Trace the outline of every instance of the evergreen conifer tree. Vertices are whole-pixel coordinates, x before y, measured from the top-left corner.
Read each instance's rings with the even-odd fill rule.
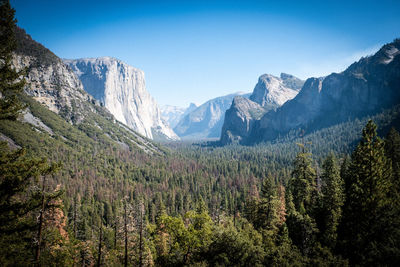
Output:
[[[392,188],[393,193],[400,197],[399,195],[400,193],[400,136],[399,132],[392,128],[389,132],[385,139],[385,152],[387,157],[390,161],[392,168],[392,178],[393,190]]]
[[[13,52],[16,48],[16,40],[14,31],[16,27],[16,19],[14,18],[15,10],[11,8],[10,4],[8,0],[2,0],[0,3],[0,119],[8,119],[15,120],[18,116],[19,113],[24,107],[18,96],[22,93],[25,82],[25,80],[20,78],[24,71],[16,71],[12,66],[12,62]]]
[[[343,211],[343,222],[341,226],[340,236],[342,253],[349,258],[351,264],[363,264],[361,265],[380,264],[384,265],[395,262],[399,260],[398,251],[392,249],[397,247],[395,243],[397,238],[393,236],[397,231],[393,228],[394,224],[393,219],[391,215],[392,205],[390,197],[391,183],[391,173],[385,156],[384,143],[377,135],[376,126],[372,121],[369,121],[363,130],[362,139],[353,153],[351,157],[351,162],[349,168],[349,177],[346,181],[346,199]]]
[[[274,186],[270,177],[264,179],[261,190],[261,196],[257,211],[258,212],[257,216],[257,220],[256,227],[258,227],[276,232],[277,232],[278,228],[279,220],[278,210],[279,206],[279,200],[277,194],[277,190],[275,184]]]
[[[296,210],[302,214],[311,213],[314,204],[313,201],[314,192],[312,192],[316,190],[316,185],[315,180],[316,174],[315,170],[312,165],[311,153],[308,153],[304,145],[302,144],[302,150],[296,157],[294,164],[294,169],[292,173],[292,178],[289,185],[293,198],[293,202]]]
[[[322,206],[323,220],[321,229],[322,235],[322,242],[330,248],[334,248],[336,243],[337,235],[337,229],[342,213],[342,207],[344,203],[344,183],[340,175],[340,171],[338,166],[336,162],[336,158],[334,154],[330,154],[326,159],[323,164],[322,183],[323,181],[322,194],[323,194],[322,201]]]

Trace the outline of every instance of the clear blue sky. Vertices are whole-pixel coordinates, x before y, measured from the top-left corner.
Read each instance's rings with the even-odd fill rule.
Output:
[[[400,0],[331,1],[327,0],[313,1],[184,1],[128,1],[50,0],[11,0],[20,26],[26,29],[31,36],[62,58],[72,58],[112,56],[144,71],[148,90],[161,106],[166,104],[186,106],[191,102],[200,104],[211,98],[239,91],[251,92],[259,76],[264,73],[278,75],[282,72],[290,73],[301,78],[326,75],[332,72],[339,72],[354,61],[365,55],[372,54],[382,45],[400,36]]]

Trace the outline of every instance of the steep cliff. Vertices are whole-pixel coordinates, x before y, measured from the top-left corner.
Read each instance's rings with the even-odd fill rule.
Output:
[[[47,106],[52,112],[59,113],[66,119],[71,122],[78,123],[84,118],[85,112],[93,109],[90,105],[86,105],[87,102],[94,102],[94,99],[84,91],[82,84],[73,72],[56,56],[49,50],[33,40],[23,29],[16,28],[17,48],[13,61],[13,65],[18,69],[26,69],[26,78],[27,84],[25,88],[25,92],[39,102]]]
[[[354,63],[341,73],[333,73],[326,77],[308,79],[300,92],[295,98],[276,110],[267,113],[255,124],[252,134],[247,138],[248,143],[271,140],[292,130],[302,128],[306,133],[339,123],[368,115],[372,115],[400,103],[400,40],[398,39],[382,47],[375,55],[361,59]]]
[[[258,83],[256,85],[251,96],[250,95],[250,100],[255,102],[269,110],[276,108],[282,105],[287,101],[295,97],[299,91],[299,87],[302,83],[302,81],[294,76],[282,73],[281,78],[274,76],[270,74],[265,74],[259,77]]]
[[[64,60],[80,79],[85,90],[104,105],[118,120],[139,133],[149,138],[157,140],[175,140],[179,138],[161,117],[161,112],[156,102],[146,90],[144,72],[129,65],[117,59],[109,57],[103,57],[101,58],[91,58],[71,60]]]
[[[248,99],[244,98],[240,96],[236,96],[232,102],[231,107],[226,111],[224,123],[222,129],[221,137],[221,141],[223,144],[234,143],[240,143],[242,139],[246,139],[249,135],[255,121],[260,119],[266,111],[261,105]]]
[[[49,50],[35,41],[21,28],[16,28],[17,49],[14,54],[13,61],[14,67],[19,70],[24,69],[26,84],[24,89],[28,96],[21,96],[22,100],[27,106],[19,120],[28,124],[39,134],[44,134],[40,140],[61,140],[60,142],[70,145],[79,143],[78,137],[84,139],[88,138],[97,142],[125,149],[134,150],[138,149],[151,154],[160,153],[160,149],[148,140],[115,120],[114,116],[103,107],[83,89],[82,83],[72,70],[59,58]],[[18,132],[3,125],[4,131],[1,136],[5,135],[15,141],[12,137],[19,138]],[[17,144],[24,143],[19,140]]]

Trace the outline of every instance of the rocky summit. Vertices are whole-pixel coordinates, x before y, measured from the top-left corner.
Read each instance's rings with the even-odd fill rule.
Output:
[[[278,107],[282,105],[287,101],[295,97],[300,89],[302,84],[305,82],[291,75],[282,73],[281,78],[274,76],[270,74],[265,74],[259,77],[258,82],[255,87],[251,96],[249,99],[268,109],[272,109]]]
[[[243,141],[248,139],[255,124],[268,111],[277,109],[289,100],[294,98],[298,93],[304,81],[292,75],[283,73],[278,77],[269,74],[265,74],[260,76],[252,94],[250,96],[248,100],[240,97],[235,97],[230,108],[226,112],[224,122],[221,133],[221,144],[238,143],[242,143]]]

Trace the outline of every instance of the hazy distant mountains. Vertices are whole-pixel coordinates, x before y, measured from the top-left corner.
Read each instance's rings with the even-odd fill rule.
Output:
[[[280,106],[288,100],[293,98],[304,83],[305,82],[291,75],[282,73],[280,78],[267,74],[260,76],[252,94],[236,93],[223,96],[212,99],[201,105],[184,116],[180,120],[174,128],[174,130],[181,138],[188,139],[194,139],[217,138],[221,136],[221,132],[224,124],[225,113],[231,106],[233,100],[236,108],[245,102],[250,104],[253,113],[257,103],[260,108],[256,113],[263,114],[270,109],[274,109]],[[232,123],[231,126],[236,127],[237,123]],[[229,117],[232,114],[228,113]]]
[[[161,107],[161,114],[163,119],[168,123],[171,128],[174,128],[184,116],[197,108],[196,104],[192,103],[188,106],[190,107],[184,108],[175,106],[167,105]]]
[[[353,64],[341,73],[334,73],[325,77],[307,79],[301,90],[296,97],[275,110],[270,110],[259,118],[247,114],[243,115],[243,110],[250,109],[257,109],[257,107],[234,102],[231,108],[232,110],[227,112],[224,129],[221,135],[221,143],[226,144],[231,142],[250,143],[272,140],[287,133],[292,130],[302,129],[309,132],[367,115],[371,115],[400,103],[400,39],[394,41],[382,47],[375,55],[364,58]],[[242,123],[247,130],[231,128],[238,116],[250,121],[251,123]]]
[[[179,139],[170,127],[161,117],[161,112],[156,102],[146,89],[145,84],[144,72],[129,65],[117,59],[109,57],[103,57],[99,58],[88,58],[72,60],[64,60],[81,80],[85,90],[104,105],[115,117],[118,120],[139,133],[149,138],[157,140],[175,140]]]
[[[225,112],[230,106],[234,97],[240,95],[247,98],[250,94],[239,93],[235,93],[215,98],[208,101],[198,107],[182,117],[178,124],[174,127],[174,131],[176,132],[178,136],[184,139],[194,139],[217,138],[220,136],[223,123],[224,119]]]

